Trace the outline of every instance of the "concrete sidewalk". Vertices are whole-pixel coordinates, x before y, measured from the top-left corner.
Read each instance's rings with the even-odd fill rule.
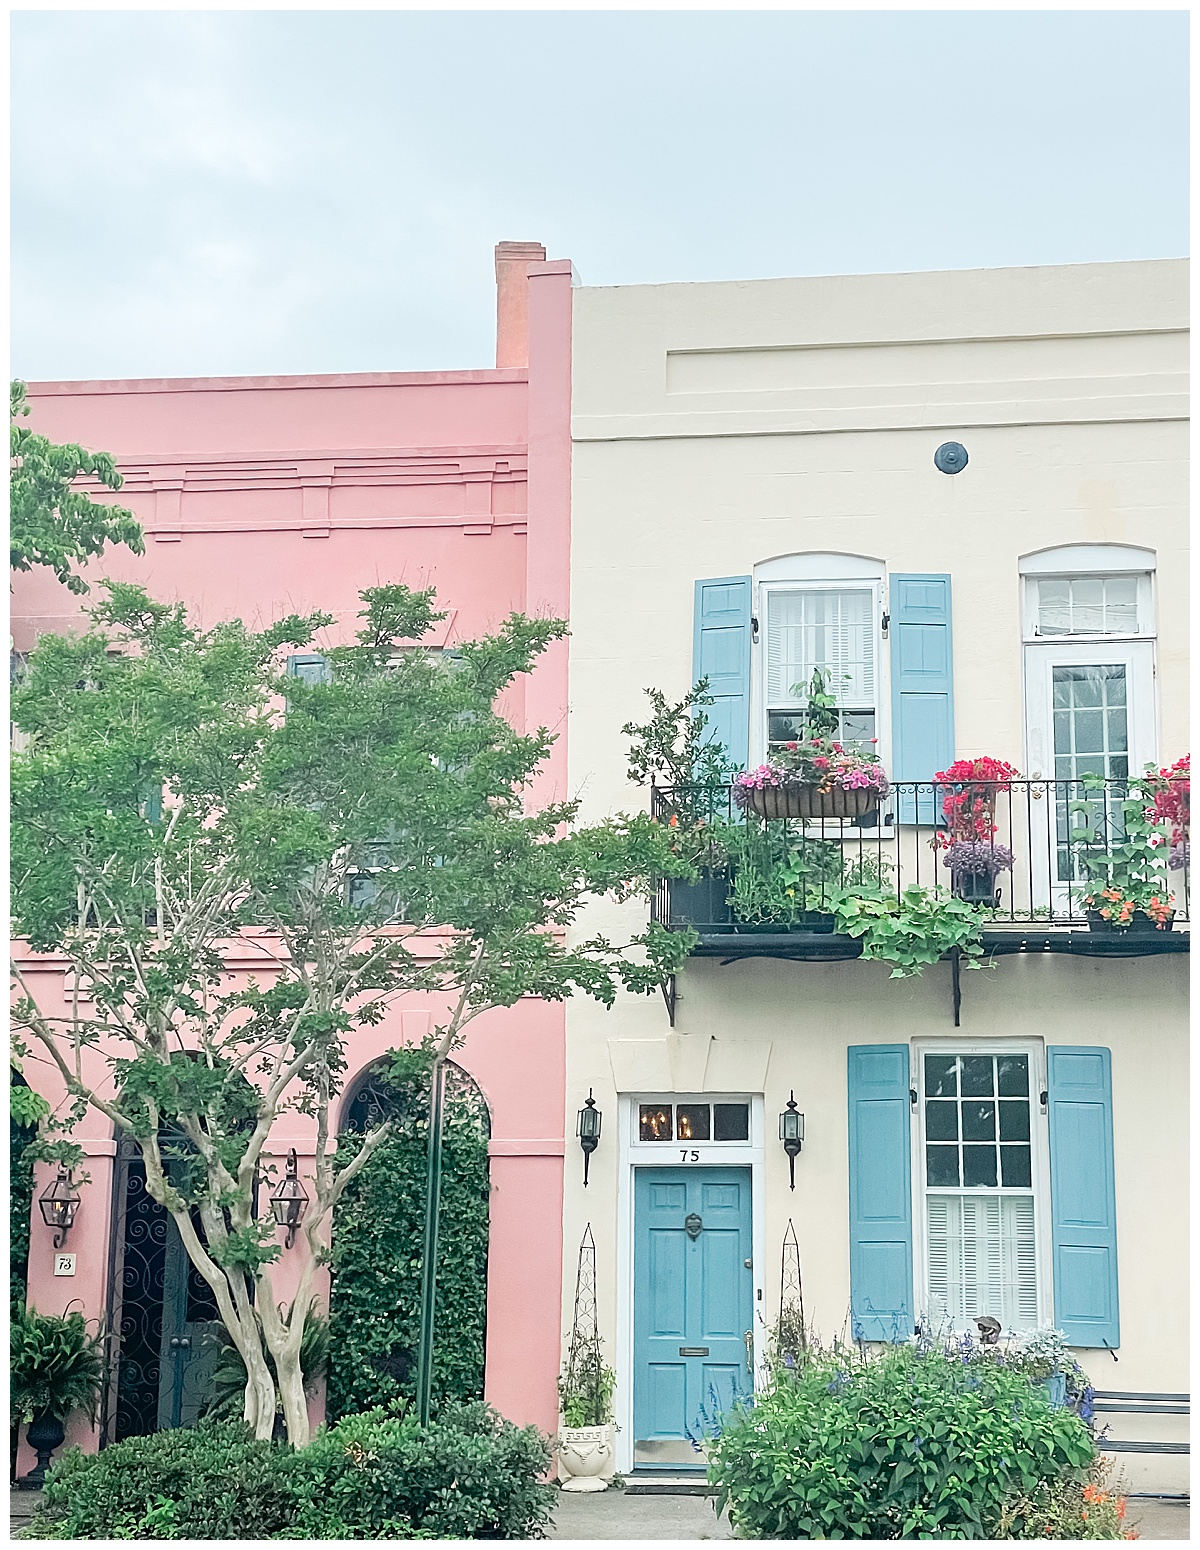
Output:
[[[560,1493],[548,1537],[557,1540],[726,1540],[733,1537],[726,1513],[718,1520],[709,1499],[697,1496],[631,1495],[613,1488],[603,1493],[586,1494]],[[1131,1499],[1128,1504],[1127,1524],[1137,1529],[1141,1540],[1188,1541],[1189,1535],[1190,1506],[1186,1503]]]

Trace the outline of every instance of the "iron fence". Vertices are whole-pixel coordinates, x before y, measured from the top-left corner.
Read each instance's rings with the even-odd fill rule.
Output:
[[[676,849],[697,867],[698,880],[661,879],[652,902],[652,918],[670,926],[690,925],[703,932],[834,928],[827,908],[834,888],[882,888],[899,896],[907,887],[942,888],[978,905],[991,926],[1111,927],[1084,902],[1088,892],[1133,878],[1167,902],[1166,930],[1189,920],[1190,878],[1186,845],[1171,848],[1168,836],[1138,836],[1137,815],[1146,802],[1130,780],[1102,781],[1017,779],[991,789],[911,782],[894,783],[878,804],[832,816],[764,816],[737,803],[734,785],[653,787],[652,814],[677,832]],[[946,796],[960,797],[966,789],[970,805],[982,791],[983,811],[975,810],[984,834],[961,849],[962,825],[947,816]],[[785,802],[771,793],[758,800],[768,814],[780,811]],[[1158,929],[1141,911],[1128,927],[1131,931]],[[852,793],[861,805],[872,798]]]

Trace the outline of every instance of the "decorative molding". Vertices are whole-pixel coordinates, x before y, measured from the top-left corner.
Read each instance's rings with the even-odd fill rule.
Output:
[[[416,373],[339,373],[310,375],[189,378],[169,379],[132,379],[31,382],[27,384],[27,397],[74,397],[207,392],[357,389],[372,387],[420,387],[521,384],[528,383],[527,368],[488,368],[474,370]]]

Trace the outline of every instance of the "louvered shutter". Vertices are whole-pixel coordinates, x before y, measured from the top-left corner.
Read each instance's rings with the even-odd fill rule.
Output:
[[[873,1045],[848,1048],[848,1088],[850,1263],[852,1328],[854,1339],[889,1341],[906,1340],[913,1332],[913,1295],[910,1142],[909,1053],[907,1045]]]
[[[892,776],[896,782],[927,782],[954,761],[954,741],[951,586],[948,574],[894,574],[890,580],[890,625],[892,688]],[[942,819],[941,807],[932,790],[927,794],[897,793],[896,817],[900,823],[934,824]]]
[[[695,582],[693,664],[693,681],[708,679],[708,690],[716,703],[707,708],[710,741],[723,743],[736,768],[745,769],[749,755],[749,709],[750,701],[752,580],[749,576],[699,580]]]
[[[803,707],[814,668],[820,668],[829,675],[828,688],[840,706],[863,709],[876,707],[875,590],[862,588],[773,590],[767,608],[767,703],[772,710]]]
[[[951,1318],[958,1329],[969,1329],[973,1319],[986,1314],[998,1318],[1007,1329],[1032,1329],[1037,1323],[1036,1248],[1032,1196],[958,1196],[930,1194],[927,1201],[928,1284],[933,1313]]]
[[[1111,1070],[1110,1050],[1100,1047],[1051,1047],[1047,1050],[1055,1323],[1072,1346],[1116,1349],[1120,1343]]]

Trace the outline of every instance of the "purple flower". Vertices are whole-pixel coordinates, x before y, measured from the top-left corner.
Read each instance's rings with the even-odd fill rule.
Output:
[[[1173,845],[1171,849],[1168,864],[1169,868],[1175,870],[1182,870],[1188,868],[1190,864],[1190,843],[1186,841],[1180,841]]]
[[[1010,848],[990,842],[961,840],[955,842],[948,847],[943,858],[944,864],[954,873],[965,873],[995,876],[998,872],[1012,868],[1014,857]]]

